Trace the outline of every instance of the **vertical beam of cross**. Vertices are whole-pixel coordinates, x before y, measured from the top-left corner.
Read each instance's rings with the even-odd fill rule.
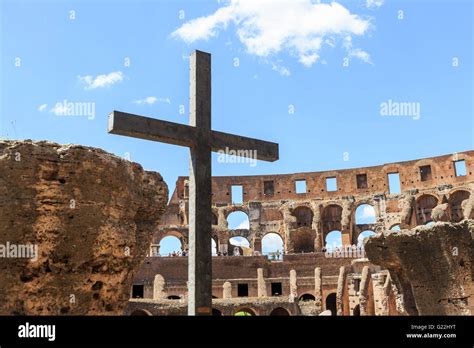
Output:
[[[212,234],[211,227],[211,218],[212,214],[211,207],[211,83],[211,55],[200,51],[194,51],[190,58],[190,126],[196,127],[196,140],[194,146],[190,148],[189,203],[189,233],[188,282],[188,315],[212,315],[212,264],[211,241]]]
[[[190,57],[190,126],[127,113],[115,111],[109,114],[109,133],[176,145],[190,147],[189,226],[188,287],[188,315],[212,315],[212,258],[211,249],[212,227],[211,219],[212,213],[211,207],[212,201],[211,182],[211,151],[220,151],[226,148],[242,153],[254,154],[255,159],[272,162],[278,159],[279,155],[278,144],[261,140],[211,130],[211,54],[195,50]]]

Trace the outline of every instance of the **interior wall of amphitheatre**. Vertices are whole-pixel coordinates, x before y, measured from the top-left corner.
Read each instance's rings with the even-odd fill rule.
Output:
[[[230,237],[239,236],[246,237],[255,251],[262,251],[262,238],[268,233],[278,233],[283,240],[285,254],[282,261],[271,261],[264,256],[213,257],[213,294],[216,307],[224,316],[247,304],[256,315],[267,315],[280,304],[292,315],[320,313],[326,309],[326,297],[336,295],[338,313],[342,315],[388,315],[403,314],[402,296],[396,290],[387,271],[369,263],[366,259],[328,257],[321,251],[328,233],[335,230],[340,231],[343,245],[357,244],[358,235],[363,231],[370,230],[378,233],[398,225],[402,229],[409,229],[436,220],[457,222],[466,218],[474,218],[473,183],[474,150],[448,155],[363,168],[318,172],[272,175],[212,177],[213,224],[212,233],[219,250],[228,248]],[[181,297],[181,301],[168,300],[164,297],[151,301],[131,299],[128,312],[147,308],[153,314],[185,313],[187,262],[185,257],[148,257],[133,283],[144,285],[144,298],[153,299],[154,277],[159,273],[165,280],[164,295]],[[187,246],[187,226],[188,206],[187,177],[179,177],[162,223],[154,235],[150,256],[158,254],[160,240],[169,235],[177,236],[182,242],[183,251]],[[230,230],[226,218],[234,211],[244,211],[249,219],[249,229]],[[356,209],[363,204],[371,205],[375,212],[375,223],[357,224],[355,217]],[[305,309],[305,303],[297,299],[305,294],[320,298],[321,305],[315,310]],[[400,193],[389,192],[388,174],[399,173]],[[290,274],[292,270],[296,272],[298,292],[294,303],[287,300],[291,293]],[[243,204],[232,204],[232,185],[241,185],[243,189]],[[265,296],[259,296],[257,271],[263,269]],[[248,298],[237,297],[237,287],[242,283],[248,284]],[[307,192],[297,194],[294,182],[305,179]],[[336,178],[337,191],[326,191],[326,178]],[[316,290],[315,267],[321,268],[321,294]],[[282,293],[279,297],[271,296],[273,283],[281,283]],[[456,173],[455,162],[464,162],[466,175]],[[231,298],[225,299],[223,287],[227,281],[231,284]],[[368,267],[364,275],[362,264]],[[264,301],[268,296],[272,301]]]

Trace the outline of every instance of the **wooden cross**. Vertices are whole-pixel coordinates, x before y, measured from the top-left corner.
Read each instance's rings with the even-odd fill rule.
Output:
[[[189,198],[189,244],[188,267],[188,315],[212,315],[212,257],[211,249],[212,227],[211,218],[212,214],[211,169],[211,151],[217,151],[226,149],[239,150],[246,150],[250,152],[241,151],[236,153],[247,153],[256,154],[257,159],[268,161],[274,161],[278,159],[278,144],[211,130],[211,54],[195,50],[190,57],[190,126],[116,111],[109,114],[108,133],[190,147]]]

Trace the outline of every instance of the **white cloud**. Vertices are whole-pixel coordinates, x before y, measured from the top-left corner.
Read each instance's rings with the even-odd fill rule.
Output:
[[[120,71],[116,71],[108,74],[102,74],[95,77],[91,75],[82,76],[78,76],[79,81],[85,85],[86,90],[106,87],[110,87],[114,84],[122,81],[124,77],[123,73]]]
[[[352,39],[350,36],[346,36],[343,41],[343,46],[345,50],[346,50],[349,57],[355,57],[369,64],[373,64],[371,60],[370,54],[358,48],[353,48]]]
[[[360,216],[362,219],[375,218],[375,212],[374,208],[369,205],[364,205],[362,211],[361,216]]]
[[[285,76],[290,76],[291,74],[290,70],[284,66],[280,65],[280,63],[275,63],[271,61],[266,62],[268,63],[272,66],[272,70],[277,71],[280,75]]]
[[[236,29],[236,35],[249,54],[264,58],[282,52],[286,52],[297,58],[300,63],[307,67],[311,66],[319,60],[319,53],[323,45],[334,46],[337,38],[360,36],[364,35],[369,29],[371,25],[369,20],[352,13],[343,6],[335,2],[329,4],[316,2],[309,0],[276,1],[272,0],[232,0],[225,6],[220,8],[211,15],[201,17],[188,21],[172,33],[173,37],[181,39],[187,43],[192,43],[198,40],[208,40],[218,35],[219,31],[227,28],[229,24],[234,24]],[[289,75],[289,69],[278,69],[279,65],[272,65],[273,69],[284,75]],[[354,50],[353,56],[360,58],[364,55],[358,51]],[[381,0],[371,0],[376,2]]]
[[[171,104],[171,102],[170,98],[158,98],[154,96],[150,96],[143,99],[140,99],[132,101],[132,103],[139,104],[145,104],[152,105],[157,102],[163,102],[169,104]]]
[[[384,2],[384,0],[366,0],[366,7],[369,8],[378,8],[382,6]]]
[[[235,228],[238,229],[249,229],[249,222],[247,219],[243,221]]]
[[[42,104],[36,109],[40,112],[44,112],[42,111],[46,110],[47,106],[47,104]]]

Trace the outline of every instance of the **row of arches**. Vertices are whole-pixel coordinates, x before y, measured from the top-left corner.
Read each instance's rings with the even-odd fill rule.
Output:
[[[275,233],[267,233],[262,240],[262,255],[268,255],[279,252],[283,253],[285,249],[283,240],[279,234]],[[163,238],[160,242],[160,255],[165,256],[169,256],[183,251],[183,244],[181,240],[173,235],[170,235]],[[343,244],[342,241],[342,232],[335,230],[328,233],[325,237],[325,245],[328,251],[333,251],[337,248],[341,248]],[[309,252],[313,251],[313,241],[311,236],[306,240],[298,240],[295,246],[296,252],[302,251],[305,252]],[[237,236],[229,239],[230,245],[237,247],[243,247],[250,248],[250,241],[245,237]],[[360,232],[357,238],[357,245],[361,246],[365,238],[375,234],[371,229]],[[218,255],[218,250],[216,241],[213,237],[211,240],[211,250],[213,256]],[[398,230],[401,228],[397,225],[391,229]]]
[[[159,253],[163,256],[169,256],[174,253],[183,252],[183,244],[182,240],[174,235],[167,235],[159,241]],[[279,234],[270,232],[265,235],[262,239],[262,252],[264,255],[284,251],[284,242]],[[229,238],[229,242],[232,246],[239,247],[250,247],[250,242],[246,237],[239,236]],[[211,249],[212,255],[217,255],[218,253],[217,241],[213,238],[211,240]]]
[[[450,194],[448,199],[444,196],[441,202],[435,195],[429,194],[424,194],[417,198],[415,205],[416,225],[422,225],[432,221],[431,212],[438,204],[443,203],[448,203],[449,220],[453,222],[460,222],[463,218],[462,202],[470,197],[470,192],[465,190],[457,190]],[[343,208],[337,204],[332,204],[325,207],[322,212],[323,233],[328,233],[334,230],[342,230],[341,221]],[[368,225],[376,223],[376,212],[373,206],[367,203],[361,203],[356,208],[353,217],[356,225]],[[292,215],[296,218],[296,228],[305,227],[311,227],[314,215],[312,209],[306,206],[299,206],[292,211]],[[242,211],[233,211],[227,216],[228,228],[232,230],[239,229],[249,229],[249,223],[248,215]]]
[[[456,190],[447,197],[439,198],[432,194],[423,194],[416,199],[413,206],[413,210],[408,220],[402,222],[411,226],[428,225],[433,222],[431,214],[433,209],[440,204],[447,203],[447,220],[457,223],[463,219],[463,202],[470,198],[470,192],[466,190]],[[292,210],[292,215],[296,218],[295,227],[298,231],[291,235],[294,252],[314,252],[314,233],[312,229],[313,218],[314,214],[310,207],[300,206]],[[333,249],[342,245],[342,206],[335,204],[330,204],[322,210],[321,220],[322,244],[329,249]],[[373,206],[367,203],[359,203],[354,212],[354,220],[357,227],[351,236],[353,244],[361,245],[364,239],[373,234],[376,221],[376,212]],[[284,242],[278,233],[269,233],[262,238],[262,253],[266,254],[286,251]],[[249,219],[247,213],[236,209],[227,215],[228,230],[236,231],[249,229]],[[167,255],[171,252],[182,250],[183,240],[168,240],[166,235],[160,243],[160,255]],[[238,247],[250,247],[250,241],[242,236],[232,236],[229,241],[230,245]],[[217,241],[213,239],[212,244],[212,252],[214,256],[218,253]],[[389,227],[393,230],[400,230],[400,224]],[[217,216],[213,213],[213,223],[217,223]]]
[[[256,316],[260,315],[258,310],[249,306],[244,306],[236,309],[231,312],[233,316]],[[333,292],[327,295],[325,301],[325,309],[331,311],[331,315],[336,315],[336,293]],[[276,307],[267,314],[271,316],[290,316],[291,314],[289,310],[283,307]],[[133,316],[152,316],[151,312],[145,309],[136,309],[130,314]],[[315,297],[311,294],[304,294],[299,297],[299,301],[307,302],[310,301],[315,301]],[[221,316],[223,315],[222,311],[216,308],[212,308],[212,316]]]
[[[229,213],[226,219],[229,230],[249,229],[250,224],[248,214],[241,210],[236,210]],[[355,211],[354,216],[356,224],[371,224],[376,222],[375,210],[373,206],[367,203],[363,203],[358,205]],[[296,218],[296,227],[311,227],[313,219],[313,212],[310,207],[303,206],[299,206],[292,211],[292,215]],[[323,211],[323,217],[330,217],[328,218],[339,216],[342,214],[342,207],[336,204],[326,206]],[[212,212],[212,224],[217,226],[218,222],[217,215]]]

